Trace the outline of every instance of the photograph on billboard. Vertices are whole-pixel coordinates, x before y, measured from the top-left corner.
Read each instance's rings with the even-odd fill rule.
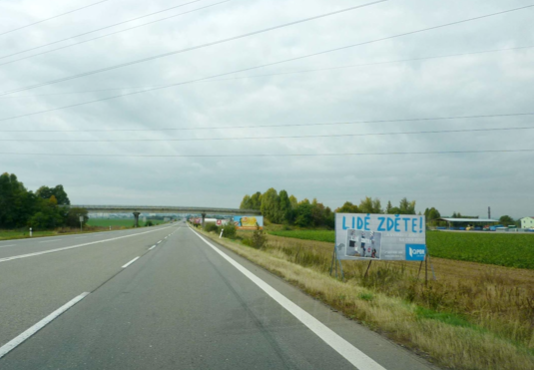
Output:
[[[262,229],[263,229],[263,216],[234,216],[233,220],[235,225],[237,229],[242,230],[256,230],[257,228]]]
[[[337,213],[335,219],[335,243],[338,259],[343,260],[394,260],[421,261],[425,260],[426,250],[425,221],[424,216],[414,215],[368,214],[355,214]]]

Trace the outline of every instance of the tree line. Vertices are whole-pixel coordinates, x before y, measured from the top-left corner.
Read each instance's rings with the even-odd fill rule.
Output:
[[[287,191],[283,190],[279,192],[274,188],[270,188],[265,193],[257,192],[251,195],[245,195],[240,205],[240,209],[244,209],[259,210],[267,220],[273,223],[304,227],[321,227],[334,228],[334,221],[335,213],[377,213],[400,214],[415,214],[416,201],[409,201],[406,197],[400,201],[399,206],[393,206],[389,200],[384,210],[378,198],[365,197],[358,205],[348,201],[333,211],[328,207],[321,203],[315,198],[311,201],[305,198],[299,202],[294,195],[288,195]]]
[[[53,229],[59,227],[76,227],[80,226],[80,216],[84,217],[84,223],[88,221],[87,210],[78,208],[69,208],[70,200],[62,185],[58,185],[54,187],[42,186],[34,192],[27,189],[22,182],[18,180],[15,174],[3,173],[0,177],[0,229],[12,229],[26,227],[31,227],[35,230]]]

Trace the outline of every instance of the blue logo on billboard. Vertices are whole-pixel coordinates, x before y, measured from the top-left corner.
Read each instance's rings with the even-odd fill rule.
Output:
[[[426,245],[424,244],[406,244],[406,260],[411,261],[424,261],[426,253]]]

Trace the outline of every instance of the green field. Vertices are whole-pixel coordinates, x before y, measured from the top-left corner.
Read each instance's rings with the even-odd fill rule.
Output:
[[[427,244],[430,256],[444,258],[521,268],[534,269],[534,236],[530,234],[487,233],[459,233],[435,231],[427,231]],[[291,231],[270,231],[269,234],[278,236],[327,242],[334,243],[335,235],[334,231],[322,230],[293,230]]]
[[[112,219],[90,218],[87,223],[88,226],[103,227],[110,227],[108,226],[117,227],[132,227],[134,224],[134,219]],[[164,222],[163,220],[151,219],[146,220],[151,221],[155,225],[160,224]],[[140,218],[139,223],[140,226],[144,226],[144,223]]]

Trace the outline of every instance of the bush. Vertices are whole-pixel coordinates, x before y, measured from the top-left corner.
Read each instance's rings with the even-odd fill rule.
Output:
[[[217,233],[219,229],[217,225],[214,223],[206,223],[204,229],[208,232],[215,232]]]
[[[233,222],[230,221],[228,224],[224,225],[219,228],[219,233],[223,228],[223,236],[228,238],[232,239],[236,238],[236,231],[237,231],[236,227]]]
[[[264,248],[265,244],[266,244],[267,238],[265,234],[262,230],[257,227],[253,234],[251,242],[251,246],[256,249],[260,249]]]
[[[154,225],[152,221],[151,222],[150,220],[146,222],[145,225],[146,226],[153,226]]]

